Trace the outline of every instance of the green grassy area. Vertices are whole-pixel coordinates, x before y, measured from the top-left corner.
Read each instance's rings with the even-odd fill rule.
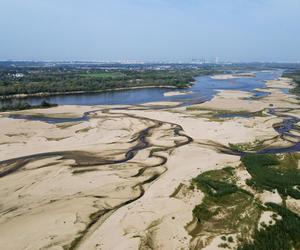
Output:
[[[295,154],[286,154],[281,157],[274,155],[245,154],[241,159],[247,170],[250,174],[252,178],[248,180],[247,184],[261,190],[267,190],[271,191],[277,189],[280,194],[284,197],[288,195],[296,199],[300,199],[300,171],[298,168],[298,156]]]
[[[206,234],[215,236],[233,234],[239,234],[240,240],[247,240],[251,231],[254,231],[258,222],[261,213],[261,209],[252,195],[236,186],[236,176],[233,168],[228,167],[221,170],[208,171],[193,179],[192,184],[205,193],[205,196],[202,203],[196,206],[193,211],[193,215],[197,219],[198,223],[197,227],[191,232],[192,236],[202,235]]]
[[[193,179],[193,183],[206,194],[211,195],[209,196],[219,197],[223,196],[227,194],[235,193],[238,189],[234,182],[233,178],[234,176],[232,172],[233,170],[230,168],[226,168],[221,170],[215,171],[209,171],[204,173]]]
[[[187,112],[188,111],[203,111],[198,114],[196,113],[194,114],[196,117],[209,119],[211,121],[218,122],[222,122],[226,119],[239,118],[244,118],[259,117],[263,117],[265,116],[263,112],[264,111],[252,112],[241,111],[221,110],[211,110],[203,108],[200,106],[194,105],[196,106],[192,106],[186,107]]]
[[[236,185],[237,177],[234,168],[227,167],[220,170],[207,171],[201,174],[192,180],[192,186],[197,188],[204,192],[205,196],[201,204],[197,205],[193,210],[193,214],[197,221],[197,226],[189,233],[193,237],[207,236],[212,237],[220,236],[224,242],[218,247],[229,248],[233,240],[228,234],[237,234],[237,239],[238,250],[285,250],[300,249],[300,217],[296,213],[292,212],[285,207],[285,203],[281,205],[270,203],[263,204],[250,193],[242,189]],[[270,155],[248,154],[242,156],[243,164],[252,177],[247,183],[253,187],[256,191],[272,190],[277,189],[283,198],[288,195],[299,200],[299,190],[295,186],[299,187],[300,181],[298,166],[298,154]],[[258,227],[258,222],[263,211],[269,211],[273,212],[273,218],[275,223],[269,224],[261,224],[261,228]],[[203,247],[201,239],[197,246]]]
[[[93,73],[88,73],[80,74],[80,76],[90,78],[88,77],[95,78],[121,78],[125,76],[126,76],[126,74],[119,72],[97,72]]]
[[[224,234],[243,233],[245,237],[248,235],[249,231],[253,230],[257,224],[260,214],[260,209],[255,202],[252,196],[238,189],[236,192],[227,193],[222,196],[215,197],[210,195],[206,196],[201,204],[196,206],[193,211],[194,215],[202,226],[199,227],[211,233]]]
[[[285,250],[300,249],[300,218],[298,215],[283,207],[274,203],[267,203],[270,210],[281,216],[281,218],[275,218],[276,223],[274,225],[266,226],[262,229],[255,231],[252,242],[244,243],[239,246],[237,250]]]
[[[241,152],[248,152],[257,151],[264,148],[264,146],[263,141],[257,140],[254,141],[249,143],[239,143],[235,144],[229,143],[229,147],[234,151]]]
[[[293,71],[288,71],[283,74],[283,77],[287,77],[293,79],[293,80],[296,84],[296,87],[290,91],[297,94],[300,94],[300,70],[291,70]]]

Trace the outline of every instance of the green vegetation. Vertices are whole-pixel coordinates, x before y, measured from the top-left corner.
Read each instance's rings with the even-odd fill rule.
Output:
[[[185,108],[188,111],[200,111],[198,114],[196,113],[193,114],[194,116],[202,118],[206,118],[210,120],[211,121],[219,122],[223,122],[225,118],[226,119],[239,118],[260,117],[264,117],[265,116],[263,112],[264,111],[252,112],[241,111],[221,110],[211,110],[203,108],[197,105],[193,105]]]
[[[26,102],[20,101],[20,102],[3,105],[4,106],[0,107],[0,112],[13,111],[25,110],[29,109],[38,108],[46,108],[58,106],[56,104],[52,104],[45,101],[41,101],[43,102],[41,104],[36,106],[32,106]]]
[[[295,70],[291,71],[288,71],[282,75],[285,77],[287,77],[293,79],[293,80],[296,84],[296,87],[291,91],[294,93],[300,94],[300,70]]]
[[[239,143],[235,144],[229,143],[229,147],[234,151],[241,152],[245,152],[256,151],[262,149],[264,147],[263,142],[264,141],[256,140],[255,141],[248,143]]]
[[[300,249],[300,218],[298,215],[283,207],[274,203],[268,203],[268,208],[281,216],[281,219],[275,219],[276,223],[274,225],[266,226],[265,225],[263,229],[255,230],[252,243],[247,243],[241,244],[238,248],[238,250],[266,250],[270,249],[275,250],[283,250]]]
[[[89,69],[89,70],[78,68],[64,69],[53,67],[55,68],[22,68],[18,70],[22,73],[22,77],[16,77],[16,69],[0,69],[0,96],[6,96],[20,94],[39,94],[44,93],[48,94],[57,93],[76,92],[81,91],[86,92],[101,91],[122,88],[153,86],[170,86],[180,88],[188,87],[194,80],[195,76],[211,74],[217,72],[212,69],[202,68],[189,68],[156,70],[118,69],[111,70]]]
[[[232,236],[229,236],[228,238],[228,242],[233,243],[234,241]]]
[[[233,180],[233,173],[231,168],[224,168],[224,169],[217,171],[209,171],[204,173],[193,179],[193,183],[206,194],[211,195],[209,196],[220,197],[229,194],[235,193],[238,189]]]
[[[85,77],[90,78],[114,78],[116,79],[121,78],[126,76],[126,74],[119,72],[98,72],[94,73],[87,73],[81,74],[79,75]]]
[[[271,191],[277,189],[280,194],[284,197],[288,195],[296,199],[300,199],[300,172],[298,168],[298,162],[297,155],[293,154],[286,154],[281,157],[274,155],[247,154],[242,157],[242,161],[245,166],[252,177],[253,178],[246,183],[249,185],[262,190],[265,189]]]
[[[205,193],[205,196],[202,203],[198,205],[194,208],[193,213],[198,222],[197,226],[191,233],[192,236],[196,236],[205,232],[209,235],[219,236],[217,235],[239,233],[242,239],[247,239],[249,232],[254,231],[260,216],[261,210],[254,198],[250,193],[237,187],[235,183],[236,181],[235,173],[233,168],[228,167],[221,170],[208,171],[193,179],[192,184]],[[234,241],[231,236],[229,242]],[[224,235],[223,239],[227,239]]]
[[[220,170],[209,171],[201,174],[192,180],[192,185],[204,192],[205,196],[202,203],[196,206],[193,211],[193,215],[197,220],[197,226],[189,233],[194,237],[200,237],[200,240],[197,246],[203,247],[201,239],[202,235],[211,236],[215,237],[219,235],[224,242],[219,245],[219,247],[230,248],[230,244],[236,241],[231,237],[226,235],[236,234],[237,238],[238,250],[285,250],[300,249],[300,216],[286,208],[284,203],[280,205],[273,203],[269,203],[263,204],[251,194],[235,185],[237,179],[234,168],[227,167]],[[251,153],[247,153],[240,159],[252,178],[246,182],[255,189],[260,191],[277,189],[283,198],[288,195],[296,199],[300,199],[300,171],[298,168],[298,154],[263,155]],[[273,212],[272,219],[275,223],[269,224],[261,223],[261,228],[258,227],[258,222],[263,211],[269,211]]]
[[[98,169],[96,168],[89,168],[87,169],[79,169],[73,170],[73,172],[71,173],[76,174],[82,174],[91,172],[98,171]]]

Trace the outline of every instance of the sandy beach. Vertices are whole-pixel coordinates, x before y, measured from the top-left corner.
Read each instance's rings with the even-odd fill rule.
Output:
[[[220,235],[208,232],[205,241],[202,234],[193,235],[193,209],[204,200],[204,193],[196,189],[191,189],[191,180],[200,174],[212,170],[219,170],[229,166],[236,169],[239,187],[246,187],[247,172],[241,168],[240,156],[226,153],[231,144],[241,144],[254,145],[258,141],[269,147],[273,146],[282,147],[292,145],[291,141],[279,136],[274,126],[284,120],[279,115],[266,113],[269,108],[275,108],[293,116],[299,116],[300,102],[294,95],[285,93],[283,89],[294,88],[291,80],[283,78],[266,83],[266,90],[269,95],[256,99],[251,92],[229,90],[219,91],[213,99],[205,103],[184,107],[178,107],[179,102],[151,103],[135,106],[61,106],[45,109],[0,113],[0,195],[1,199],[0,214],[0,244],[5,250],[34,249],[50,249],[54,250],[75,249],[196,249],[200,241],[204,249],[218,249],[221,241]],[[261,202],[281,202],[279,195],[255,194]],[[299,201],[288,197],[287,204],[295,212],[300,214]],[[70,118],[70,122],[45,122],[37,117],[53,119]],[[261,215],[260,221],[266,221],[272,214],[266,212]],[[230,79],[238,76],[218,76],[218,79]],[[73,120],[71,118],[83,118],[85,113],[89,119]],[[233,116],[228,118],[220,116],[225,113],[229,113]],[[179,93],[167,92],[168,96],[188,93]],[[13,114],[19,115],[18,119],[9,118]],[[237,77],[252,77],[249,75],[240,75]],[[232,243],[231,248],[235,249],[236,245]],[[250,114],[246,117],[241,116],[245,113]],[[255,191],[247,187],[250,193]]]
[[[168,92],[164,93],[164,96],[168,97],[172,96],[185,95],[191,94],[194,92],[190,91],[170,91],[172,92]]]

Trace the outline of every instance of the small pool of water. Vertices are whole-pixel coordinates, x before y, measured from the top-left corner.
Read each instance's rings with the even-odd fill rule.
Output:
[[[44,116],[40,115],[28,115],[16,114],[12,114],[7,116],[10,118],[17,119],[23,119],[33,121],[40,121],[45,122],[50,124],[54,124],[70,122],[77,122],[88,121],[88,119],[89,119],[87,114],[85,114],[81,117],[69,118],[51,117]]]
[[[222,114],[215,116],[218,118],[224,119],[231,118],[249,118],[254,116],[252,115],[254,114],[250,113],[244,112],[246,113],[228,113]]]

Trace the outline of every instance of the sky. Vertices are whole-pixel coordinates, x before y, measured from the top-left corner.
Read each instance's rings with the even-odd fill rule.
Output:
[[[259,61],[296,62],[300,61],[300,0],[0,0],[0,60],[44,60],[61,61],[70,60],[93,61],[117,61],[121,60],[154,61],[166,60],[173,61],[185,61],[204,58],[209,61],[217,57],[222,61],[246,62]]]

